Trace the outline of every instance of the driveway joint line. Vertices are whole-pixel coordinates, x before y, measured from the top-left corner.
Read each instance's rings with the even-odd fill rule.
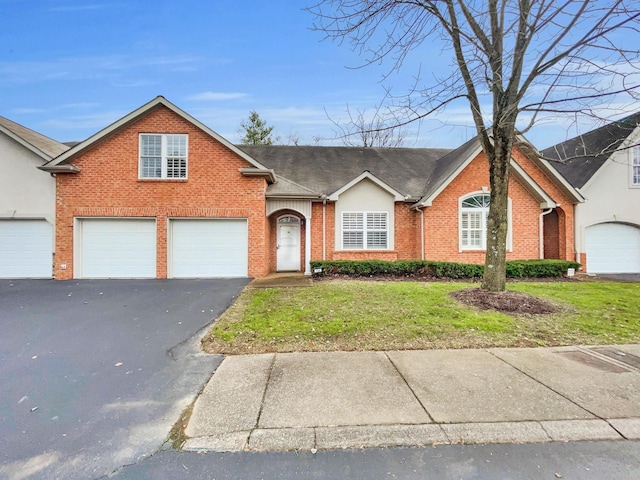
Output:
[[[431,423],[437,423],[432,416],[420,399],[405,377],[402,374],[397,366],[393,361],[389,355],[390,354],[385,350],[384,354],[387,359],[396,371],[413,396],[421,407],[422,407],[424,411],[427,415]]]
[[[506,360],[498,356],[493,351],[488,349],[487,352],[496,358],[522,374],[527,377],[539,384],[550,391],[563,398],[572,404],[583,410],[598,419],[605,420],[606,422],[606,419],[600,416],[581,405],[564,394],[556,390],[530,374],[510,363]]]
[[[272,360],[269,369],[261,401],[259,410],[254,428],[252,430],[259,428],[261,415],[262,415],[269,386],[272,373],[275,363],[277,354],[273,352],[272,356]]]
[[[606,421],[609,426],[617,433],[621,436],[622,439],[627,440],[632,440],[627,437],[610,422],[611,421],[607,419],[603,420]]]

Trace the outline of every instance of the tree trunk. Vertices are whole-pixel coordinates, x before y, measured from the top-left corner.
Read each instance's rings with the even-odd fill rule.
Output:
[[[512,136],[500,129],[495,129],[494,148],[488,154],[490,177],[490,203],[487,226],[486,253],[482,285],[483,289],[496,292],[506,291],[506,244],[508,228],[508,193],[510,160],[513,141]]]

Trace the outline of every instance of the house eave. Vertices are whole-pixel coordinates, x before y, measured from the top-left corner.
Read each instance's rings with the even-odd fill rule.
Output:
[[[61,164],[59,165],[46,165],[38,166],[37,168],[43,171],[50,173],[72,173],[74,174],[80,172],[80,168],[76,167],[75,165],[69,164]]]
[[[315,200],[319,201],[322,200],[321,195],[307,194],[302,194],[298,195],[294,194],[266,194],[266,199],[284,199],[297,200],[295,199],[304,200]]]
[[[239,171],[242,175],[250,177],[264,177],[267,181],[267,182],[271,184],[276,182],[275,170],[271,169],[250,167],[245,168],[239,168]]]

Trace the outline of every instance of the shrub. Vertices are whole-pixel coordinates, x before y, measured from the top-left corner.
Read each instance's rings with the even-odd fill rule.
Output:
[[[311,267],[312,271],[319,268],[321,272],[314,272],[314,276],[343,275],[355,277],[366,277],[390,275],[399,277],[432,276],[438,278],[465,279],[473,279],[482,278],[484,265],[459,263],[413,260],[390,261],[372,260],[332,260],[330,261],[311,261]],[[568,268],[577,268],[581,265],[575,262],[560,260],[516,260],[507,262],[506,273],[508,278],[534,278],[561,277],[566,273]]]

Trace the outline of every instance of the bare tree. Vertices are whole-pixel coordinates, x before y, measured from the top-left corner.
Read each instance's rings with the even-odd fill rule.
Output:
[[[467,99],[478,137],[489,163],[490,187],[490,208],[487,225],[487,247],[482,288],[493,291],[504,291],[506,286],[506,250],[508,190],[511,152],[518,135],[534,125],[539,115],[551,112],[561,114],[576,115],[614,107],[622,95],[633,98],[638,89],[640,60],[638,22],[640,10],[637,0],[324,0],[309,9],[316,17],[315,29],[322,31],[330,38],[348,42],[364,56],[366,64],[387,62],[390,73],[401,68],[410,55],[419,55],[421,48],[441,48],[443,64],[448,54],[454,65],[448,75],[424,83],[419,75],[413,88],[398,105],[405,113],[401,124],[412,122],[439,110],[458,99]]]
[[[345,146],[355,146],[383,148],[397,148],[403,145],[405,137],[405,132],[403,126],[398,124],[398,118],[393,115],[392,111],[390,115],[383,115],[382,110],[382,105],[380,104],[373,108],[373,113],[370,113],[366,110],[357,109],[354,114],[348,104],[346,110],[348,117],[348,122],[343,124],[329,117],[335,128],[336,136],[341,139]]]

